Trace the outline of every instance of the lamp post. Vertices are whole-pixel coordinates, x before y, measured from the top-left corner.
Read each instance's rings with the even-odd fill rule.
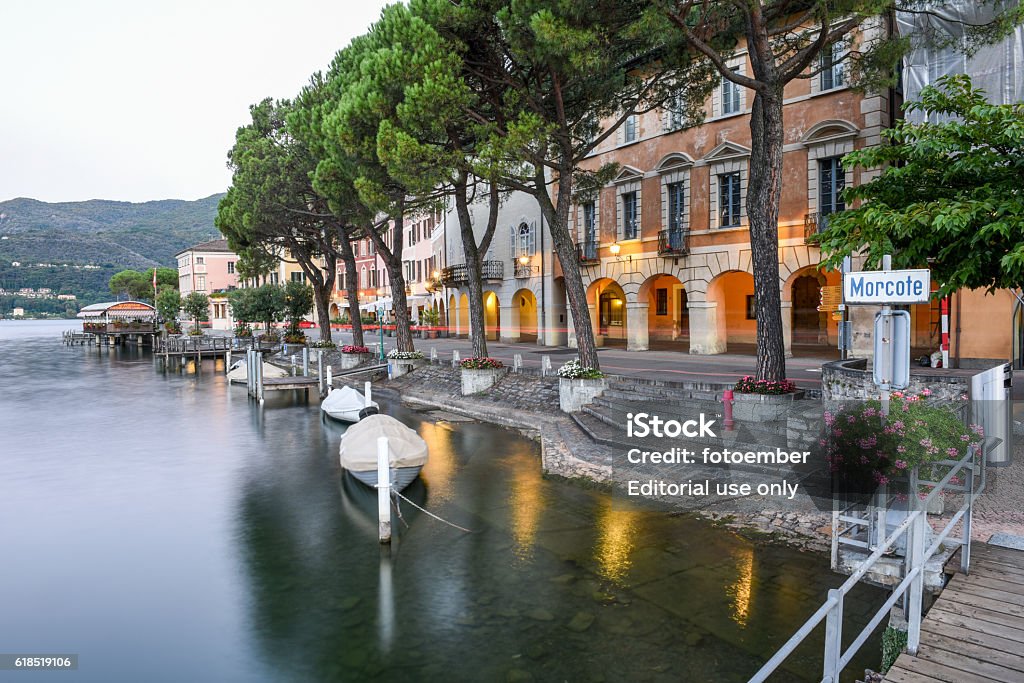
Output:
[[[377,309],[379,336],[379,359],[382,363],[385,359],[384,344],[384,332],[383,328],[384,316],[384,307],[380,299],[384,292],[385,291],[381,288],[376,289],[377,303]]]

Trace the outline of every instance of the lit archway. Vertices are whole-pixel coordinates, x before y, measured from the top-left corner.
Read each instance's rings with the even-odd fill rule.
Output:
[[[470,332],[470,318],[468,296],[462,293],[459,298],[458,309],[458,337],[466,337]]]
[[[518,337],[519,342],[536,343],[538,339],[538,312],[537,299],[534,293],[529,289],[524,288],[517,291],[512,297],[511,318],[510,324],[512,336]]]
[[[791,347],[793,355],[830,356],[837,354],[838,330],[838,311],[822,310],[823,300],[832,300],[834,297],[823,297],[823,291],[830,287],[836,294],[841,284],[841,275],[837,272],[827,272],[813,266],[794,272],[784,287],[782,299],[784,303],[788,300],[791,308],[789,312],[791,325]],[[784,307],[783,316],[787,313]]]
[[[707,302],[714,304],[713,335],[723,347],[722,352],[752,354],[756,352],[756,338],[757,332],[756,309],[754,302],[754,282],[751,274],[743,271],[727,271],[722,273],[709,283],[706,296]]]
[[[500,305],[496,294],[490,290],[484,293],[483,301],[484,307],[484,322],[487,341],[497,341],[500,334]]]
[[[676,277],[662,273],[654,275],[646,280],[640,287],[637,297],[641,312],[647,311],[646,330],[648,348],[660,350],[688,351],[690,338],[688,300],[687,293],[682,282]],[[633,331],[634,336],[643,336],[644,330]],[[638,325],[644,321],[637,320]]]
[[[332,303],[329,308],[329,316],[332,321],[340,319],[340,309],[336,303]]]
[[[590,285],[587,292],[587,299],[590,310],[595,339],[598,345],[608,345],[621,346],[625,344],[627,319],[626,304],[626,296],[621,286],[616,281],[609,278],[600,278]]]

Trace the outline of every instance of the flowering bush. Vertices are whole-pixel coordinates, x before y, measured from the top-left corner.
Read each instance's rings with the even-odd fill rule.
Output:
[[[342,353],[349,354],[370,354],[370,350],[367,346],[348,345],[344,345],[341,350]]]
[[[248,323],[244,322],[238,322],[234,330],[234,336],[242,338],[247,338],[251,337],[253,333],[251,327]]]
[[[332,341],[328,340],[324,340],[320,339],[313,342],[309,345],[313,348],[336,348],[336,344]]]
[[[291,344],[306,344],[306,338],[305,334],[300,331],[288,331],[284,336],[284,342]]]
[[[755,380],[753,376],[748,375],[741,378],[734,386],[734,391],[741,393],[763,394],[770,395],[780,395],[797,391],[797,387],[792,381],[788,380],[775,381],[769,380]]]
[[[419,351],[401,351],[394,349],[387,353],[387,358],[393,360],[416,360],[423,359],[424,357],[423,353]]]
[[[891,395],[889,416],[883,425],[880,400],[875,399],[847,407],[835,414],[825,412],[826,437],[821,439],[831,471],[843,481],[848,490],[864,493],[904,475],[913,467],[920,467],[919,475],[922,480],[937,481],[946,475],[934,463],[944,460],[956,460],[963,456],[969,446],[979,445],[983,429],[977,425],[964,426],[955,413],[947,407],[927,403],[930,391],[926,390],[918,395],[895,392]]]
[[[559,368],[556,374],[560,377],[571,379],[597,379],[602,378],[606,375],[599,370],[594,368],[582,366],[579,359],[571,359]]]
[[[465,369],[499,369],[504,367],[503,363],[498,359],[486,357],[471,357],[461,360],[461,367]]]

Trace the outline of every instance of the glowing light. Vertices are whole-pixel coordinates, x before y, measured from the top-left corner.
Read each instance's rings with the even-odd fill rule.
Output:
[[[540,514],[543,504],[541,492],[541,480],[539,470],[534,468],[515,467],[509,484],[509,503],[512,513],[512,534],[515,541],[514,555],[521,561],[532,560]]]
[[[618,255],[620,252],[621,248],[619,244],[615,243],[614,242],[611,246],[610,244],[609,250],[612,255]]]
[[[621,508],[621,503],[616,503],[614,507],[611,501],[606,501],[598,522],[598,530],[599,536],[595,553],[599,573],[605,578],[618,583],[626,577],[632,565],[632,554],[635,549],[634,539],[636,534],[636,525],[640,515],[639,511]]]
[[[727,594],[731,597],[732,619],[742,627],[746,627],[749,618],[753,576],[754,552],[752,548],[748,547],[733,552],[737,562],[736,568],[737,572],[736,581],[727,587]]]

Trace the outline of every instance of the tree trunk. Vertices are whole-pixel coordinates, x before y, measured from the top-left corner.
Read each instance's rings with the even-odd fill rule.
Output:
[[[780,289],[778,222],[782,177],[784,133],[783,122],[783,88],[781,84],[755,92],[750,119],[752,146],[746,206],[749,220],[757,323],[757,379],[776,381],[784,379],[786,374]]]
[[[358,296],[358,287],[353,286],[357,281],[357,274],[355,256],[351,243],[347,235],[343,234],[340,239],[340,245],[343,264],[346,275],[345,280],[346,297],[348,303],[349,317],[352,324],[353,346],[365,346]]]
[[[392,217],[393,229],[390,248],[380,234],[372,226],[368,231],[368,235],[385,263],[389,276],[396,327],[396,346],[398,351],[415,351],[405,291],[405,283],[401,257],[404,240],[404,206],[398,201],[398,209]]]
[[[568,228],[568,217],[571,198],[571,168],[563,168],[557,183],[557,205],[553,206],[547,193],[542,173],[536,184],[541,210],[548,222],[554,251],[562,268],[567,299],[574,325],[580,363],[585,367],[599,369],[599,362],[590,314],[580,269],[575,241]]]
[[[460,229],[460,233],[468,279],[468,297],[470,313],[470,337],[474,357],[488,357],[483,299],[481,262],[468,205],[468,187],[465,173],[461,173],[455,182],[455,200]]]

